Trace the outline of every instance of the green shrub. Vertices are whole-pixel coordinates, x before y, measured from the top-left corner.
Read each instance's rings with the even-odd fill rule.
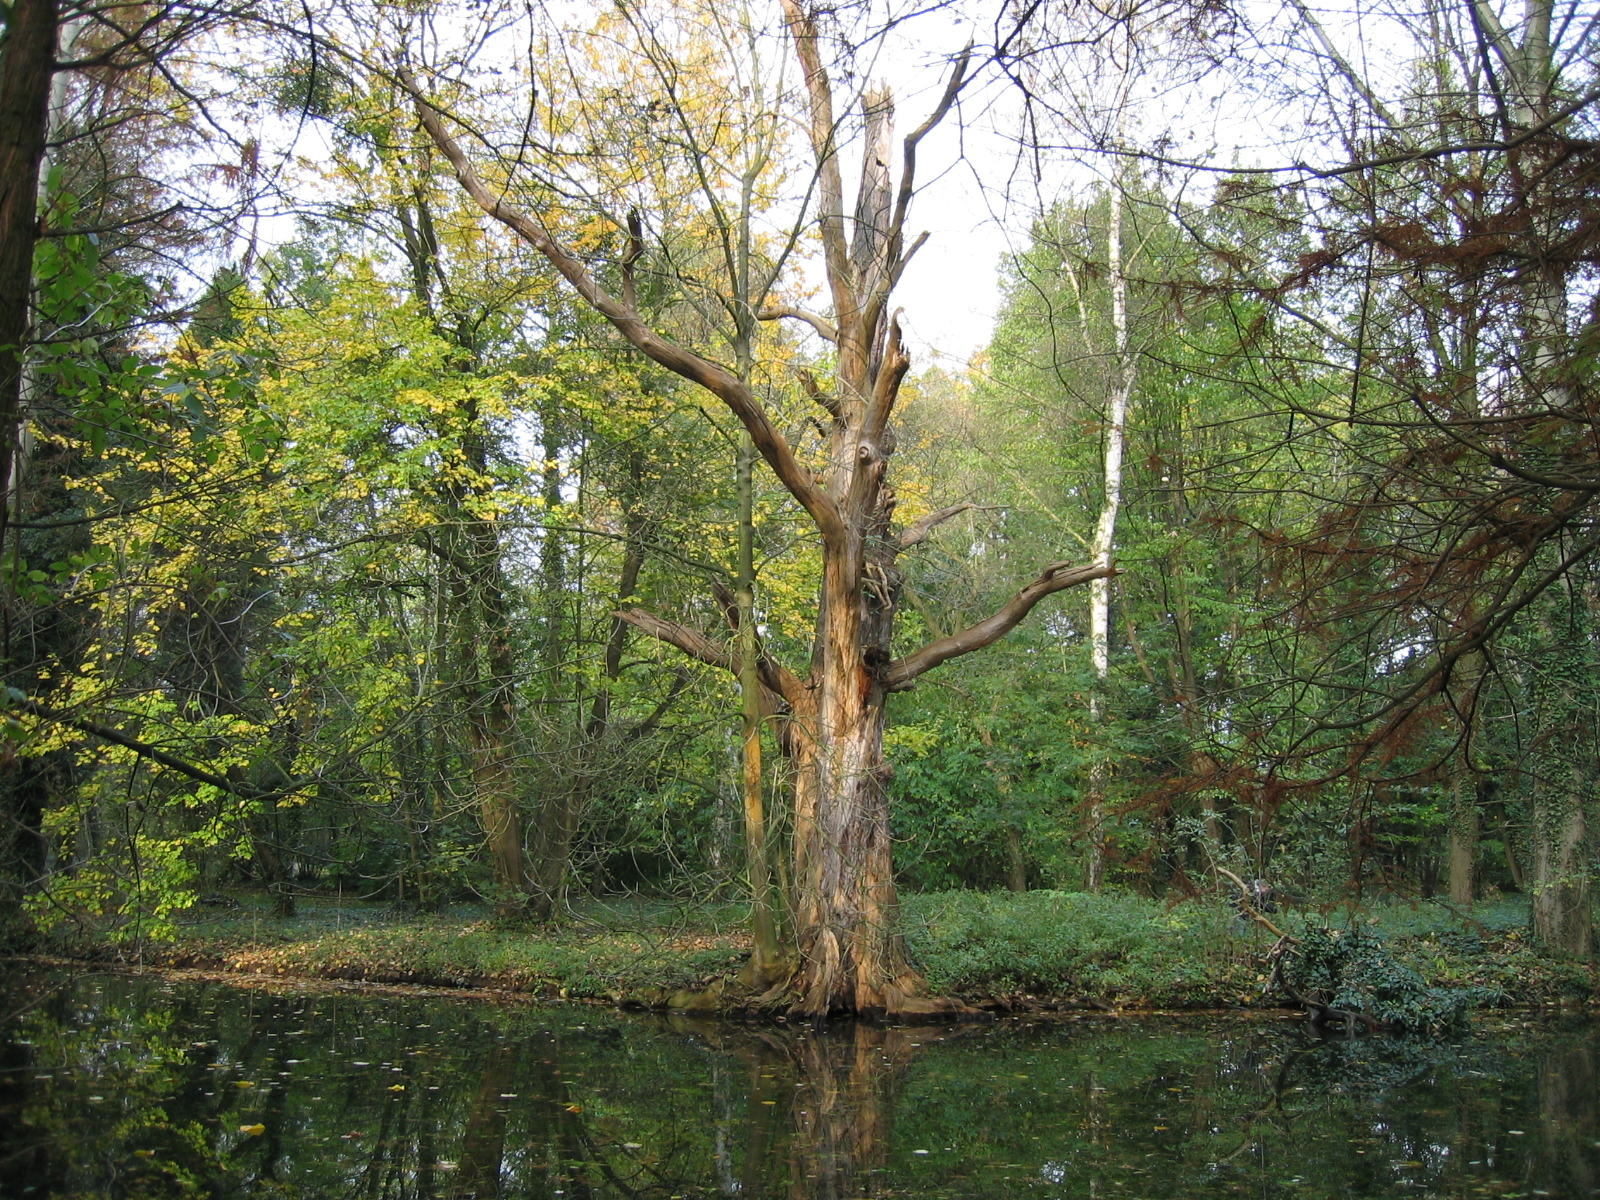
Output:
[[[936,992],[973,995],[1022,992],[1097,996],[1138,995],[1150,1002],[1196,1002],[1225,987],[1232,1000],[1247,972],[1242,953],[1248,932],[1231,928],[1227,910],[1190,904],[1169,908],[1157,901],[1129,895],[1037,891],[1024,893],[949,892],[908,897],[904,902],[906,935],[912,955]]]
[[[1422,1032],[1452,1029],[1463,1023],[1470,1008],[1483,997],[1482,989],[1467,987],[1429,987],[1421,975],[1398,959],[1380,933],[1359,924],[1343,931],[1307,921],[1300,944],[1284,957],[1281,975],[1291,988],[1310,1001],[1369,1016],[1398,1029]]]

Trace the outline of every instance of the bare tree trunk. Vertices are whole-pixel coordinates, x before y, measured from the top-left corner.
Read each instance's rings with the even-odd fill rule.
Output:
[[[1110,572],[1114,553],[1117,518],[1121,506],[1127,413],[1136,377],[1136,363],[1129,346],[1126,279],[1122,253],[1122,198],[1120,176],[1109,189],[1107,245],[1112,307],[1113,345],[1116,371],[1107,412],[1103,466],[1104,496],[1091,547],[1092,563],[1108,572],[1090,584],[1090,651],[1095,680],[1090,699],[1090,724],[1103,735],[1108,716],[1110,605]],[[1103,885],[1107,859],[1106,806],[1110,765],[1102,745],[1091,763],[1088,784],[1088,857],[1085,880],[1088,891],[1097,893]]]
[[[1461,739],[1450,765],[1450,808],[1448,880],[1449,899],[1452,904],[1470,908],[1475,901],[1477,860],[1481,830],[1481,815],[1478,800],[1478,789],[1471,765],[1472,742],[1475,731],[1475,713],[1481,668],[1478,655],[1464,657],[1457,667],[1461,680],[1455,707],[1464,719]]]
[[[565,438],[558,402],[552,399],[540,413],[544,467],[542,495],[547,524],[542,536],[539,565],[544,591],[543,669],[547,696],[557,697],[566,654],[567,557],[560,530],[552,528],[551,516],[559,512],[563,504],[560,458]],[[533,914],[539,921],[548,920],[565,902],[573,842],[576,834],[579,791],[567,770],[546,771],[530,857],[530,868]]]
[[[1470,908],[1475,901],[1476,868],[1481,824],[1474,781],[1470,780],[1465,764],[1457,763],[1452,766],[1449,847],[1449,876],[1448,887],[1450,902],[1454,905]]]
[[[959,56],[935,112],[903,142],[898,190],[890,184],[890,97],[874,91],[865,102],[865,158],[851,237],[845,209],[831,86],[821,60],[822,36],[795,0],[782,0],[805,80],[818,209],[806,221],[820,231],[834,318],[765,303],[778,275],[744,283],[749,257],[732,249],[749,232],[725,226],[722,241],[734,320],[800,318],[837,347],[831,388],[811,382],[811,394],[828,418],[825,467],[818,473],[804,465],[747,379],[663,336],[626,301],[605,290],[586,265],[563,247],[541,221],[488,187],[412,76],[402,67],[396,75],[412,92],[420,121],[473,201],[544,255],[584,299],[646,356],[717,397],[742,423],[756,449],[817,527],[824,570],[810,670],[803,679],[758,649],[759,692],[787,710],[784,734],[794,762],[794,928],[800,960],[793,977],[767,993],[772,1004],[791,1000],[794,1011],[816,1017],[835,1011],[925,1012],[950,1006],[915,998],[923,982],[911,968],[898,932],[883,744],[886,697],[947,660],[988,646],[1015,627],[1045,596],[1111,573],[1108,563],[1076,568],[1055,562],[987,619],[896,659],[890,646],[901,584],[895,558],[970,503],[936,511],[894,534],[895,495],[884,480],[895,445],[890,422],[909,360],[887,302],[909,255],[903,230],[914,187],[916,149],[924,136],[950,111],[966,81],[969,54]],[[636,608],[619,614],[640,629],[724,670],[738,672],[738,650]]]
[[[447,532],[446,541],[452,548],[452,597],[457,614],[456,639],[461,672],[459,691],[469,741],[470,771],[495,883],[494,906],[503,917],[513,917],[523,911],[528,883],[522,842],[517,744],[519,737],[514,688],[514,659],[497,534],[491,523],[462,515],[455,530]]]
[[[1533,926],[1537,941],[1554,953],[1587,959],[1592,945],[1591,857],[1587,827],[1587,809],[1594,784],[1594,669],[1588,596],[1568,578],[1564,586],[1545,594],[1539,614],[1538,660],[1533,675],[1533,696],[1538,732],[1530,830]]]
[[[795,918],[802,961],[796,984],[803,1012],[819,1016],[835,1009],[906,1011],[905,999],[919,988],[897,929],[897,894],[893,876],[882,742],[884,714],[882,691],[868,686],[866,697],[836,677],[843,673],[837,659],[824,665],[822,696],[814,714],[797,714],[797,718],[828,737],[804,736],[797,793],[795,846],[797,907]],[[829,687],[828,666],[833,665],[835,677]]]

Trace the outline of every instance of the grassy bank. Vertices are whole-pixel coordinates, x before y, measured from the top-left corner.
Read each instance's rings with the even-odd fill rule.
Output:
[[[376,906],[309,897],[291,921],[271,917],[265,898],[244,895],[236,908],[194,910],[171,941],[114,947],[88,940],[52,948],[77,957],[136,959],[146,964],[281,976],[495,989],[575,999],[669,1003],[739,968],[748,949],[741,906],[585,903],[560,930],[504,927],[472,907],[410,918]],[[1273,937],[1219,905],[1187,903],[1172,907],[1141,897],[1039,891],[1025,894],[938,893],[906,897],[902,916],[911,953],[935,992],[998,1008],[1075,1005],[1124,1008],[1203,1008],[1263,1006],[1264,955]],[[1589,965],[1557,962],[1538,954],[1527,937],[1525,906],[1511,899],[1463,915],[1441,905],[1390,906],[1326,918],[1336,925],[1355,919],[1383,931],[1398,955],[1431,985],[1475,986],[1494,1004],[1569,1004],[1590,999],[1594,987]],[[1293,928],[1301,918],[1285,913],[1279,922]]]

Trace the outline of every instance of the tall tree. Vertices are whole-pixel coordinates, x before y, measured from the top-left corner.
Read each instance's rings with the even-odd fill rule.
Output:
[[[821,544],[822,580],[811,669],[802,677],[764,653],[759,664],[763,683],[785,706],[795,761],[794,832],[795,927],[801,960],[794,976],[769,992],[769,1003],[788,998],[798,1012],[820,1016],[834,1010],[904,1012],[928,1005],[898,932],[883,749],[885,701],[937,665],[994,643],[1048,595],[1111,573],[1108,567],[1053,563],[987,620],[896,657],[890,644],[903,581],[897,557],[967,505],[936,511],[897,533],[892,528],[896,496],[885,480],[894,445],[891,419],[909,361],[888,301],[912,250],[905,236],[921,141],[949,113],[969,78],[970,54],[956,56],[943,96],[927,119],[904,138],[898,186],[891,179],[889,97],[870,96],[864,106],[864,163],[853,215],[846,210],[835,99],[815,17],[790,0],[782,12],[805,79],[804,119],[810,140],[818,207],[815,216],[833,309],[830,319],[801,317],[833,343],[836,364],[833,388],[816,396],[829,421],[821,470],[806,467],[760,397],[737,373],[663,336],[604,286],[544,223],[487,181],[450,130],[450,119],[407,73],[404,77],[417,95],[419,117],[473,200],[546,256],[582,297],[644,354],[712,394],[739,419],[768,466],[811,519]],[[636,610],[628,620],[706,662],[733,669],[737,655],[697,631]]]

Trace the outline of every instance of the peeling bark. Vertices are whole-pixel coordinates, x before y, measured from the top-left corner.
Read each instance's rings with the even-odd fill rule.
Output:
[[[846,215],[831,89],[812,18],[793,0],[784,0],[785,19],[805,76],[820,235],[834,312],[829,317],[781,310],[760,296],[742,295],[735,306],[755,318],[798,317],[836,343],[836,377],[826,393],[813,380],[812,393],[829,417],[824,467],[817,474],[801,463],[741,370],[730,370],[667,339],[637,313],[626,286],[617,298],[532,215],[489,186],[446,127],[445,119],[406,70],[397,74],[413,94],[421,123],[474,202],[545,256],[587,302],[643,354],[718,398],[739,419],[757,452],[812,519],[820,536],[823,573],[811,667],[802,678],[758,649],[755,665],[762,711],[783,710],[782,740],[794,771],[793,908],[799,963],[792,976],[769,990],[768,1001],[814,1017],[837,1011],[931,1012],[941,1003],[917,998],[924,982],[911,967],[898,931],[883,740],[886,699],[932,667],[998,641],[1049,594],[1114,573],[1108,561],[1085,567],[1054,563],[990,618],[896,660],[890,651],[902,580],[895,557],[965,506],[954,506],[894,533],[895,495],[885,478],[895,445],[891,419],[909,360],[887,301],[919,240],[907,247],[904,236],[919,142],[949,112],[967,79],[968,53],[960,55],[934,112],[902,142],[898,185],[891,176],[890,97],[877,91],[866,101],[866,156],[853,219]],[[695,630],[636,609],[617,612],[617,618],[725,671],[738,669],[737,650]]]

